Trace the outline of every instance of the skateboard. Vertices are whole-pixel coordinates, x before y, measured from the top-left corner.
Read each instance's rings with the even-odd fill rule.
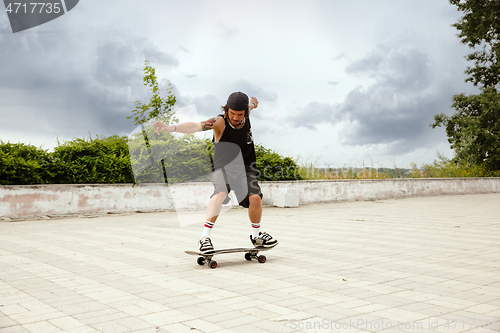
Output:
[[[216,261],[212,259],[214,255],[228,253],[246,252],[244,256],[246,260],[250,261],[253,259],[257,259],[261,263],[265,263],[267,258],[263,255],[257,255],[261,251],[268,251],[274,247],[255,247],[253,248],[236,248],[216,250],[212,253],[206,254],[196,251],[186,251],[184,252],[191,255],[195,255],[199,256],[196,262],[200,265],[205,265],[206,262],[210,268],[215,269],[218,265]]]

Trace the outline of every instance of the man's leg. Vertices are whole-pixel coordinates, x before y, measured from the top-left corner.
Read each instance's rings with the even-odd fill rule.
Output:
[[[217,218],[220,213],[223,202],[226,196],[225,192],[220,192],[214,195],[213,195],[208,204],[207,212],[206,213],[206,217],[203,230],[202,237],[210,237],[211,231]]]
[[[249,217],[252,227],[252,232],[251,239],[253,246],[275,247],[279,242],[266,232],[262,233],[260,231],[260,227],[262,215],[263,208],[262,207],[262,200],[260,194],[251,194],[248,198],[248,213]],[[255,188],[255,184],[251,187]],[[260,187],[259,190],[257,193],[260,193]]]
[[[202,235],[199,242],[200,248],[200,252],[209,253],[214,251],[214,249],[210,237],[212,229],[217,218],[221,211],[223,202],[227,196],[227,192],[223,192],[227,189],[226,178],[222,170],[220,169],[212,173],[211,177],[215,190],[215,192],[210,199],[208,205]]]
[[[249,217],[252,227],[252,237],[255,238],[259,236],[260,232],[260,226],[262,215],[262,201],[259,195],[250,195],[249,198],[249,202],[248,213]]]
[[[227,196],[227,193],[223,192],[219,192],[214,195],[213,195],[209,201],[206,216],[206,221],[208,221],[214,224],[216,220],[221,211],[223,202]]]
[[[261,222],[263,208],[262,210],[262,201],[260,196],[258,195],[250,195],[249,198],[249,205],[248,212],[250,221],[257,224]]]

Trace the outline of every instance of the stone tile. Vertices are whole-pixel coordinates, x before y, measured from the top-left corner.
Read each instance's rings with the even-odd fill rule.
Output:
[[[13,320],[9,317],[8,316],[3,314],[0,311],[0,328],[5,328],[19,325],[19,323]]]
[[[126,333],[131,331],[129,328],[123,325],[118,321],[113,320],[111,321],[104,322],[93,324],[92,327],[93,328],[100,332]]]
[[[62,317],[60,318],[59,318],[48,320],[49,323],[55,326],[64,331],[72,329],[82,328],[86,325],[74,318],[70,317]]]
[[[260,320],[259,318],[247,315],[243,316],[227,320],[217,322],[217,325],[222,327],[224,328],[231,329],[237,331],[239,330],[235,329],[235,328],[243,325],[250,328],[252,326],[248,325],[251,324]]]
[[[367,323],[384,320],[422,322],[440,320],[439,328],[429,331],[461,332],[461,329],[445,330],[444,323],[454,318],[493,319],[500,317],[500,260],[492,260],[498,253],[500,194],[427,197],[371,202],[348,202],[302,206],[293,209],[265,208],[263,220],[281,244],[267,254],[268,263],[247,262],[240,256],[221,256],[216,270],[198,266],[192,257],[183,253],[199,238],[201,224],[179,228],[175,213],[170,212],[47,220],[19,221],[15,223],[0,223],[0,271],[5,272],[0,281],[0,332],[58,331],[88,333],[99,332],[223,332],[292,332],[291,319],[308,323],[324,320],[341,323],[351,320]],[[247,212],[243,209],[233,209],[222,214],[212,235],[217,246],[240,246],[240,240],[247,239],[249,230]],[[331,332],[354,332],[381,331],[373,324],[366,327],[350,327],[346,330],[332,328]],[[499,331],[483,325],[470,331]],[[415,332],[403,327],[400,332]]]
[[[184,322],[184,324],[192,329],[203,332],[209,333],[214,332],[218,332],[224,329],[221,326],[213,324],[205,320],[200,319],[196,319],[194,320]]]
[[[46,321],[41,321],[39,322],[22,325],[31,332],[42,333],[64,332],[62,330]]]
[[[152,324],[140,319],[136,317],[129,317],[121,319],[118,322],[122,325],[130,329],[128,330],[134,332],[136,332],[134,331],[145,329],[150,329],[156,327],[156,326]]]
[[[2,330],[0,331],[3,333],[30,333],[30,331],[28,329],[21,325],[17,325],[13,326],[4,327],[2,323],[2,326],[0,326]]]

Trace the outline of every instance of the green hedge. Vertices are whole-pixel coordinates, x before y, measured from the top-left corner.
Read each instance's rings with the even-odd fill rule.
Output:
[[[115,136],[84,139],[80,138],[61,143],[51,152],[34,146],[21,143],[16,144],[0,141],[0,185],[63,184],[89,184],[136,183],[131,165],[128,137]],[[193,175],[199,177],[198,181],[209,181],[207,174],[211,146],[209,140],[200,140],[188,135],[180,139],[174,139],[170,134],[165,133],[162,139],[148,142],[150,147],[155,147],[156,151],[166,151],[163,161],[151,163],[143,169],[138,178],[138,182],[165,182],[165,177],[161,170],[168,170],[167,178],[169,183],[193,181]],[[294,172],[299,167],[291,158],[282,156],[257,144],[256,149],[259,180],[283,180],[300,179],[299,175]],[[151,150],[144,145],[137,147],[133,141],[130,148],[133,156],[145,161],[151,161]],[[174,154],[168,154],[168,149],[177,152]]]
[[[255,147],[257,162],[258,175],[258,180],[263,181],[299,180],[303,178],[300,173],[300,168],[292,158],[288,157],[284,157],[273,150],[267,149],[261,145],[257,144]]]
[[[51,183],[51,161],[50,154],[45,150],[21,143],[16,144],[0,141],[0,184],[5,185],[13,185],[42,184]]]
[[[127,137],[120,137],[115,135],[107,138],[85,139],[77,139],[61,144],[50,154],[53,158],[54,169],[53,176],[53,183],[72,184],[92,183],[96,184],[103,183],[133,183],[133,177],[128,150],[127,141]]]
[[[85,139],[77,139],[63,143],[56,147],[53,152],[21,143],[16,144],[0,142],[0,185],[56,184],[108,183],[133,183],[133,177],[128,154],[127,137],[112,136],[107,138]]]

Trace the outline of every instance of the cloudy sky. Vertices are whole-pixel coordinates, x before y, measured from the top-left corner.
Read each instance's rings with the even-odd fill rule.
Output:
[[[166,0],[81,0],[73,10],[53,21],[22,32],[12,33],[6,11],[0,12],[0,140],[29,143],[51,150],[60,141],[92,135],[128,135],[136,126],[126,117],[131,115],[135,101],[148,102],[151,93],[142,84],[144,61],[149,60],[164,88],[169,80],[173,84],[179,108],[194,104],[198,112],[197,122],[216,115],[232,91],[242,91],[259,99],[259,108],[252,112],[252,125],[255,141],[284,155],[294,157],[303,163],[333,166],[409,167],[412,161],[419,166],[434,161],[437,151],[452,158],[444,129],[429,128],[435,114],[454,112],[450,108],[452,95],[463,92],[476,93],[475,87],[464,82],[467,63],[463,57],[471,51],[459,42],[453,25],[461,15],[445,0],[359,0],[351,1],[329,0],[178,1]]]

